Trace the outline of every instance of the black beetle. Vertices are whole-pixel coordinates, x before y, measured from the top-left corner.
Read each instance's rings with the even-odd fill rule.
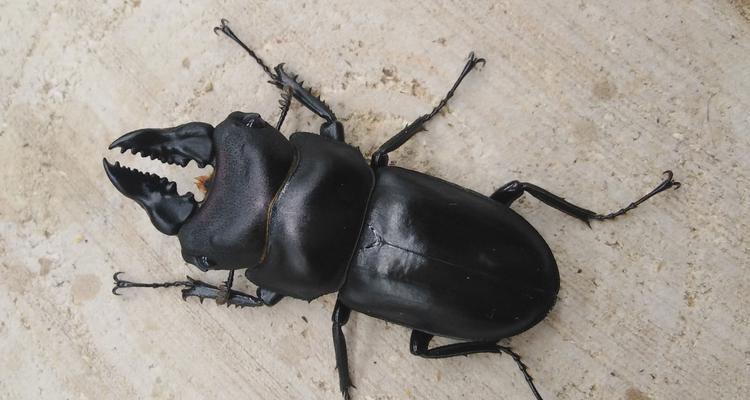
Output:
[[[125,134],[109,146],[184,166],[192,159],[201,167],[212,164],[215,174],[208,180],[205,200],[198,204],[191,193],[178,195],[175,182],[104,161],[105,172],[117,189],[145,209],[156,228],[167,235],[178,235],[184,260],[202,270],[229,270],[228,280],[219,287],[195,280],[160,283],[137,283],[119,279],[116,272],[113,293],[122,288],[183,286],[182,297],[212,298],[219,304],[242,306],[272,306],[285,296],[309,301],[325,294],[339,292],[333,315],[333,338],[341,393],[348,399],[350,383],[343,327],[352,310],[411,328],[410,352],[421,357],[440,358],[484,352],[509,354],[519,366],[536,399],[542,399],[518,354],[496,342],[525,331],[544,319],[556,301],[560,277],[552,252],[537,230],[508,206],[525,192],[553,207],[585,222],[610,219],[626,213],[659,192],[679,185],[666,170],[667,178],[652,191],[621,210],[604,215],[581,208],[533,184],[516,181],[504,185],[488,197],[425,174],[388,165],[388,154],[403,145],[446,105],[465,76],[478,64],[486,61],[471,54],[461,74],[447,94],[429,114],[422,115],[375,150],[369,166],[358,150],[344,142],[344,128],[330,108],[279,65],[272,69],[235,35],[225,20],[214,30],[234,40],[259,64],[282,93],[282,112],[274,128],[254,113],[233,112],[215,128],[206,123],[194,122],[167,129],[142,129]],[[294,98],[323,119],[319,134],[296,132],[287,140],[279,130]],[[245,276],[259,287],[255,296],[231,289],[236,269],[246,269]],[[432,348],[427,347],[434,335],[458,339],[464,342]]]

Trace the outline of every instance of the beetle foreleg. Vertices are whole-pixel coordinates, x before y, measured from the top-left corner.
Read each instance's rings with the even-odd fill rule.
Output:
[[[347,352],[345,339],[342,328],[348,321],[351,310],[339,301],[336,302],[332,316],[333,325],[332,328],[334,347],[336,359],[336,369],[338,370],[340,390],[345,400],[350,400],[349,387],[355,387],[352,383],[349,372]]]
[[[511,356],[516,363],[523,375],[533,394],[537,400],[543,400],[541,396],[533,383],[533,379],[527,371],[527,366],[521,361],[521,357],[508,347],[498,345],[492,342],[468,342],[451,344],[437,347],[430,349],[428,347],[433,335],[418,331],[413,329],[410,341],[410,350],[412,354],[425,358],[445,358],[480,353],[505,353]]]
[[[225,19],[221,19],[220,26],[214,27],[213,31],[218,35],[218,32],[221,32],[234,41],[244,49],[258,64],[268,76],[275,81],[278,79],[278,78],[258,55],[237,37],[235,33],[231,29],[228,24],[228,20]]]
[[[189,281],[178,281],[158,283],[141,283],[122,280],[118,277],[124,272],[117,272],[113,275],[114,285],[111,292],[115,295],[120,295],[117,290],[120,289],[135,287],[156,288],[161,288],[176,287],[183,286],[188,287],[192,285],[192,278],[188,277]]]
[[[608,214],[600,214],[578,206],[567,201],[563,198],[553,194],[542,188],[530,183],[515,181],[510,182],[497,190],[490,197],[494,200],[498,201],[504,204],[509,205],[525,192],[530,194],[544,203],[554,208],[581,220],[590,226],[590,220],[603,220],[612,219],[634,209],[641,204],[653,196],[672,187],[676,189],[680,187],[681,183],[673,180],[673,172],[668,170],[664,172],[666,179],[661,182],[657,187],[650,192],[634,202],[619,210]]]
[[[201,302],[205,299],[214,299],[219,306],[225,304],[228,306],[233,305],[237,307],[257,307],[265,304],[260,298],[224,287],[219,288],[201,281],[195,280],[188,277],[193,285],[182,290],[182,297],[185,301],[189,297],[198,297]]]
[[[318,96],[314,95],[310,88],[306,88],[303,82],[299,80],[298,76],[288,74],[284,69],[283,62],[274,68],[277,77],[276,81],[270,82],[285,90],[291,89],[293,97],[314,113],[327,121],[321,125],[320,134],[338,141],[344,141],[344,132],[343,125],[338,121],[336,116],[329,106]]]
[[[233,305],[239,307],[255,307],[265,305],[272,305],[279,301],[280,297],[277,295],[265,293],[265,295],[269,300],[261,298],[262,289],[258,289],[259,297],[254,296],[228,288],[227,285],[231,286],[231,278],[220,288],[192,278],[188,276],[186,281],[178,281],[158,283],[141,283],[122,280],[118,277],[123,272],[116,272],[113,277],[115,285],[112,290],[112,294],[119,295],[118,289],[137,287],[158,288],[177,287],[182,286],[182,297],[184,301],[189,297],[198,297],[201,302],[205,299],[214,299],[219,304]]]
[[[303,82],[299,81],[297,75],[290,75],[285,72],[283,63],[278,65],[272,70],[252,49],[239,39],[229,26],[227,19],[222,19],[220,25],[214,28],[215,33],[222,33],[234,41],[248,53],[271,79],[270,83],[285,91],[291,89],[293,97],[299,101],[307,108],[327,121],[320,127],[320,134],[339,141],[344,141],[344,133],[343,126],[337,119],[334,113],[331,109],[320,97],[313,95],[311,89],[303,87]],[[289,100],[286,105],[282,104],[282,113],[277,125],[279,128],[286,114],[285,107],[288,111]]]

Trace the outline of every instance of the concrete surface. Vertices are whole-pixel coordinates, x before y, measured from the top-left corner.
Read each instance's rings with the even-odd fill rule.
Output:
[[[207,2],[69,2],[5,1],[0,4],[0,103],[0,147],[3,159],[0,185],[0,399],[184,399],[273,398],[338,399],[329,319],[335,297],[327,296],[311,303],[285,300],[273,309],[240,310],[182,301],[177,290],[131,291],[118,298],[110,294],[112,272],[123,270],[134,280],[171,280],[190,274],[217,283],[223,275],[203,275],[181,263],[177,240],[157,233],[137,206],[114,191],[100,167],[104,156],[176,178],[182,191],[192,190],[192,177],[203,173],[191,164],[185,171],[105,149],[122,132],[142,127],[161,127],[196,120],[218,123],[232,110],[258,111],[273,120],[279,97],[258,68],[228,40],[210,31],[222,16],[272,64],[284,61],[320,91],[344,121],[350,141],[367,153],[417,115],[430,109],[453,81],[470,49],[487,58],[487,65],[467,79],[446,113],[392,158],[396,164],[424,171],[486,194],[514,177],[533,182],[601,212],[626,204],[658,183],[661,171],[672,168],[684,187],[664,194],[617,221],[587,226],[526,196],[514,206],[545,236],[559,261],[562,283],[558,304],[546,321],[508,342],[522,354],[546,399],[745,399],[750,391],[750,246],[748,242],[750,138],[750,4],[745,0],[582,1],[538,2],[309,2],[299,3]],[[422,360],[408,354],[408,330],[355,314],[347,328],[356,399],[528,399],[532,398],[510,358],[487,355],[436,361]],[[294,107],[285,130],[314,129],[318,123],[309,112]]]

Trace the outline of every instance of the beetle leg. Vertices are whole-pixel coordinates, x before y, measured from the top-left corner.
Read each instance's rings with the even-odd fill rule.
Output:
[[[521,361],[521,357],[510,348],[505,346],[500,346],[493,342],[470,342],[456,343],[437,347],[430,349],[428,347],[433,335],[418,331],[413,329],[410,341],[410,350],[412,354],[425,358],[446,358],[456,356],[466,356],[470,354],[483,353],[505,353],[511,356],[516,363],[523,375],[533,394],[537,400],[543,400],[541,396],[533,383],[533,379],[527,371],[527,366]]]
[[[229,289],[225,287],[218,287],[196,280],[190,278],[192,285],[182,290],[182,297],[184,301],[189,297],[197,297],[202,303],[204,299],[214,299],[218,305],[222,305],[226,304],[228,306],[233,305],[237,307],[257,307],[265,304],[260,298],[241,292]]]
[[[227,280],[223,284],[218,287],[218,291],[217,295],[215,299],[217,305],[222,305],[227,304],[229,300],[234,279],[234,270],[230,270]]]
[[[590,226],[590,220],[608,220],[624,214],[638,206],[653,196],[670,188],[678,189],[682,184],[673,180],[673,172],[668,170],[664,172],[666,178],[655,188],[650,192],[627,206],[617,211],[606,214],[600,214],[578,206],[567,201],[563,198],[553,194],[546,190],[530,183],[515,181],[510,182],[493,193],[490,197],[494,200],[498,201],[504,204],[509,205],[525,192],[530,194],[544,203],[554,208],[581,220]]]
[[[424,114],[411,123],[407,125],[400,131],[379,147],[372,156],[371,165],[373,168],[388,165],[388,153],[397,149],[417,133],[425,130],[424,125],[427,122],[440,112],[446,106],[448,102],[453,96],[456,90],[468,73],[480,63],[485,64],[486,60],[483,58],[477,58],[472,51],[468,60],[458,78],[445,96],[429,114]]]
[[[345,400],[350,400],[349,387],[355,387],[352,383],[349,372],[346,343],[342,328],[348,321],[351,311],[350,309],[337,300],[332,316],[332,320],[333,324],[332,328],[334,347],[336,359],[336,369],[338,370],[340,390]]]
[[[336,116],[329,106],[318,96],[315,96],[309,88],[304,87],[304,83],[298,79],[298,75],[289,75],[284,69],[283,63],[274,68],[277,79],[271,83],[285,90],[291,89],[293,97],[314,113],[327,121],[320,126],[320,134],[338,141],[344,141],[344,132],[343,125],[338,121]]]
[[[259,287],[256,292],[255,296],[231,289],[233,281],[232,270],[226,282],[218,287],[188,277],[192,285],[182,290],[182,296],[184,301],[189,297],[198,297],[201,303],[206,299],[214,299],[217,305],[222,305],[233,306],[242,308],[245,307],[272,306],[279,302],[284,296]]]
[[[135,287],[158,288],[176,287],[183,286],[188,287],[192,285],[192,278],[188,277],[189,281],[178,281],[158,283],[141,283],[128,281],[120,279],[119,275],[123,274],[123,272],[116,272],[113,276],[114,283],[114,287],[112,289],[112,293],[117,296],[119,296],[118,289],[121,289]]]
[[[273,305],[281,299],[278,296],[274,297],[265,294],[266,299],[272,299],[273,303],[269,304],[264,298],[254,296],[227,288],[227,284],[232,285],[229,280],[220,288],[192,278],[188,276],[186,281],[180,281],[157,283],[141,283],[128,281],[120,279],[119,276],[123,272],[118,272],[113,275],[115,285],[112,290],[112,294],[119,295],[118,289],[137,287],[157,288],[178,287],[182,286],[182,297],[184,301],[189,297],[198,297],[201,302],[205,299],[214,299],[219,304],[233,305],[239,307],[254,307],[264,305]]]

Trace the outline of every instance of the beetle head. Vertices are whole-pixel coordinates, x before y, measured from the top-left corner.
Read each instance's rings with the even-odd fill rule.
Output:
[[[206,183],[207,194],[202,202],[197,202],[192,193],[178,195],[175,183],[164,178],[104,161],[104,168],[110,180],[121,193],[135,201],[145,210],[156,228],[167,235],[178,235],[184,260],[203,270],[247,268],[259,263],[265,244],[267,211],[270,203],[285,178],[293,157],[292,148],[284,136],[254,113],[234,112],[215,128],[206,123],[194,122],[167,129],[141,129],[126,134],[113,142],[110,147],[158,159],[162,162],[184,166],[192,160],[200,166],[213,165],[215,173]]]

